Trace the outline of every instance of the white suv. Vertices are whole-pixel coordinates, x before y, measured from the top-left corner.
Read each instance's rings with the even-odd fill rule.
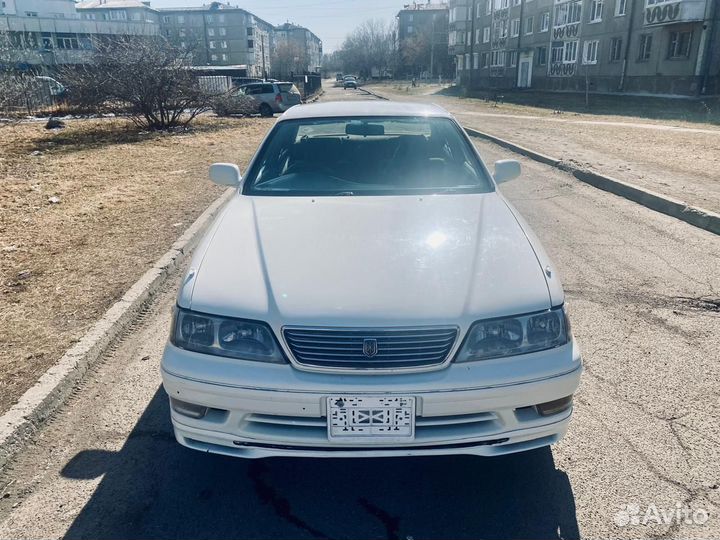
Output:
[[[210,178],[238,190],[199,246],[179,292],[170,338],[161,365],[177,441],[190,448],[241,457],[286,456],[381,456],[447,454],[502,455],[556,443],[566,432],[582,368],[579,349],[572,337],[557,272],[524,220],[495,187],[520,173],[517,161],[498,161],[492,176],[463,130],[445,110],[425,105],[388,102],[350,102],[295,106],[281,117],[261,146],[242,180],[235,164],[213,164]]]

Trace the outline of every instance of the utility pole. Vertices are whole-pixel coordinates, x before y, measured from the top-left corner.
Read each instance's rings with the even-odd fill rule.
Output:
[[[432,15],[431,39],[430,64],[430,80],[432,80],[434,71],[433,69],[434,65],[434,59],[435,25],[435,19],[436,15],[434,12]]]
[[[263,81],[265,81],[267,77],[266,71],[265,58],[265,53],[264,34],[260,31],[261,43],[262,65],[262,69]]]
[[[471,20],[470,45],[470,65],[469,70],[470,72],[468,80],[468,86],[467,91],[471,91],[473,79],[474,55],[475,26],[476,6],[476,0],[472,0],[472,7],[470,16]]]

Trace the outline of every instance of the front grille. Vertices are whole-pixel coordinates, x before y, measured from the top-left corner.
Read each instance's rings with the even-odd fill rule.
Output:
[[[437,365],[443,363],[448,356],[457,337],[457,327],[425,327],[423,328],[369,329],[331,328],[284,328],[284,337],[296,361],[302,365],[327,368],[370,369],[406,368]]]

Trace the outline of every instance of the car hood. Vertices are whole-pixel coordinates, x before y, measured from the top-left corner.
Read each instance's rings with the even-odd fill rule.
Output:
[[[197,311],[267,321],[273,324],[352,326],[373,325],[458,324],[480,318],[531,312],[552,306],[546,278],[531,243],[504,199],[496,193],[466,195],[354,197],[260,197],[234,196],[198,250],[180,293],[179,304]]]

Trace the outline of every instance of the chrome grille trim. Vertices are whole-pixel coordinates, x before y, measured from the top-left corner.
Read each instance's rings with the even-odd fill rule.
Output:
[[[327,328],[287,327],[283,328],[283,337],[295,361],[300,365],[314,368],[363,369],[396,369],[435,366],[442,364],[448,357],[457,339],[459,328],[452,326],[443,327],[383,328]],[[367,339],[377,340],[377,354],[369,357],[363,353],[363,342]]]

